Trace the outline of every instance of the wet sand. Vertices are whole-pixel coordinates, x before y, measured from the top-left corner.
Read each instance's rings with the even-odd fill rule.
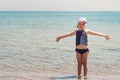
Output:
[[[43,72],[39,73],[35,72],[37,73],[33,72],[35,73],[29,72],[20,72],[18,71],[14,72],[16,71],[12,72],[13,71],[9,72],[4,72],[0,71],[0,80],[120,80],[120,76],[118,75],[108,75],[110,74],[102,75],[91,75],[93,74],[88,75],[88,79],[84,79],[84,77],[83,77],[80,79],[78,79],[76,74],[65,74],[51,73],[45,73]]]

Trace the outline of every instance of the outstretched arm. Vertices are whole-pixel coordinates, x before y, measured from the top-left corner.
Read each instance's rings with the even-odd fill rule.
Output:
[[[87,30],[87,33],[92,35],[101,36],[106,38],[106,40],[109,40],[110,38],[110,36],[106,34],[101,33],[89,30]]]
[[[57,42],[61,39],[64,38],[75,35],[75,31],[72,32],[61,36],[60,36],[56,38],[56,42]]]

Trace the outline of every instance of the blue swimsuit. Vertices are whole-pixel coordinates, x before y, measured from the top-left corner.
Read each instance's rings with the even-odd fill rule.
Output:
[[[85,31],[83,30],[79,31],[81,30],[77,30],[75,31],[76,33],[76,46],[80,45],[78,44],[88,45],[87,35]],[[78,48],[75,49],[78,53],[83,54],[86,52],[90,52],[89,51],[88,47],[87,49],[76,49]]]
[[[80,44],[87,45],[87,41],[88,43],[87,39],[87,35],[85,31],[83,29],[82,31],[78,30],[76,32],[76,46]]]

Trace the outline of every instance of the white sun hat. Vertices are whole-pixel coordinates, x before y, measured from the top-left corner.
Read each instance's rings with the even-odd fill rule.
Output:
[[[78,23],[83,22],[86,24],[87,23],[87,19],[85,18],[79,18],[78,21]]]

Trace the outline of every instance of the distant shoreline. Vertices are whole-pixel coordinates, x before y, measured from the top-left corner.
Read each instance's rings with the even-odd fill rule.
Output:
[[[9,10],[11,11],[4,10],[6,11],[2,10],[4,11],[0,10],[0,12],[120,12],[120,11],[63,11],[65,10],[61,11],[54,11],[50,10],[52,11],[49,11],[45,10],[47,11],[43,10],[44,11],[40,10],[42,11],[32,10],[34,11],[30,10],[22,10],[24,11],[20,10],[16,11],[18,10]]]

